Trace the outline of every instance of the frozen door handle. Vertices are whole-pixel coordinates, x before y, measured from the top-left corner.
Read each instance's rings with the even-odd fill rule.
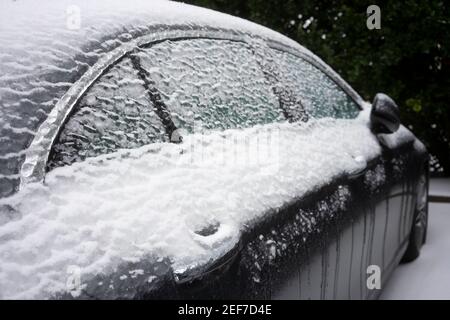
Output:
[[[199,286],[203,286],[214,278],[223,276],[230,268],[237,259],[241,250],[241,246],[240,235],[233,226],[221,223],[206,226],[200,230],[197,230],[192,233],[193,239],[202,247],[206,250],[212,252],[216,251],[215,257],[208,262],[197,265],[197,261],[191,265],[187,265],[174,270],[174,277],[177,284],[182,286],[187,285],[190,287]]]
[[[367,168],[367,162],[363,156],[353,156],[354,163],[356,164],[355,168],[354,168],[349,172],[348,173],[351,178],[356,178],[364,174]]]

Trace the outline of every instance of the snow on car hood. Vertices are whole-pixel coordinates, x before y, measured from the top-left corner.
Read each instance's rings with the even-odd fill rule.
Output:
[[[45,184],[32,184],[13,196],[0,200],[0,298],[44,298],[66,289],[67,267],[74,265],[81,267],[84,280],[95,274],[112,272],[120,263],[138,260],[149,254],[169,258],[175,270],[205,263],[224,254],[237,243],[241,230],[273,208],[277,208],[312,190],[328,183],[335,177],[358,169],[359,163],[354,158],[372,159],[380,153],[380,145],[367,127],[368,109],[355,120],[336,120],[330,119],[312,120],[308,123],[279,123],[254,127],[250,129],[187,135],[181,144],[162,143],[149,145],[133,150],[125,150],[55,169],[48,173]],[[203,236],[195,232],[212,225],[219,226],[217,232],[209,236]]]

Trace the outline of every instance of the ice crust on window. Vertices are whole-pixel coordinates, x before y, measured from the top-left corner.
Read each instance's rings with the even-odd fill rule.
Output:
[[[201,129],[215,129],[246,128],[254,125],[275,122],[284,119],[277,97],[273,93],[269,84],[257,63],[250,46],[244,43],[220,40],[202,39],[172,42],[168,41],[143,50],[140,54],[142,66],[146,68],[162,95],[167,107],[172,113],[175,125],[190,132]]]
[[[328,117],[339,118],[353,118],[358,115],[359,109],[356,103],[330,78],[317,68],[304,60],[291,54],[275,50],[271,50],[274,61],[280,70],[279,74],[282,83],[289,86],[290,91],[295,92],[301,97],[301,101],[304,107],[310,116],[316,118]]]
[[[140,65],[146,72],[151,87],[147,90],[142,79],[128,57],[113,67],[94,84],[76,106],[53,147],[47,169],[83,160],[89,157],[110,153],[122,148],[135,148],[150,143],[168,140],[162,121],[155,112],[155,105],[150,101],[148,91],[154,91],[160,95],[165,109],[181,133],[216,129],[247,128],[254,125],[281,121],[285,119],[278,100],[253,55],[250,46],[244,43],[222,40],[194,39],[183,41],[164,41],[132,55],[137,55]]]
[[[153,105],[148,96],[142,81],[138,76],[129,58],[114,66],[93,85],[76,107],[54,146],[47,168],[51,169],[57,166],[69,165],[74,162],[83,160],[89,157],[110,153],[122,148],[136,148],[150,143],[168,141],[163,125],[155,113]]]
[[[380,154],[380,145],[367,126],[368,111],[364,111],[359,118],[353,120],[325,118],[304,123],[276,123],[249,128],[188,135],[182,144],[156,143],[132,150],[123,150],[52,170],[47,176],[45,184],[32,184],[12,197],[1,200],[0,251],[0,298],[45,298],[54,293],[66,290],[67,267],[74,264],[82,270],[84,280],[99,273],[111,274],[123,261],[136,261],[150,255],[171,259],[173,270],[181,270],[206,263],[223,255],[235,245],[243,228],[248,228],[270,210],[281,206],[331,181],[338,176],[357,169],[356,156],[369,160]],[[204,235],[200,231],[212,225],[217,226],[217,231]],[[7,215],[12,209],[15,215]]]

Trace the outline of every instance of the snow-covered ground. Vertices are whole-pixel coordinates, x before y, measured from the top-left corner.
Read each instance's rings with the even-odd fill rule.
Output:
[[[429,220],[429,225],[427,242],[422,249],[420,257],[416,261],[406,264],[400,265],[395,271],[385,287],[380,299],[450,299],[450,203],[430,203]],[[432,181],[430,188],[430,195],[446,195],[450,196],[450,179],[437,179]]]
[[[449,197],[450,199],[450,178],[434,178],[436,179],[432,179],[432,181],[430,184],[430,188],[429,192],[430,196],[442,196]]]

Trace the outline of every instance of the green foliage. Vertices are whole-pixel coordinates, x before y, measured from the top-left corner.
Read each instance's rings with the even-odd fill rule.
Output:
[[[189,0],[190,3],[239,16],[269,27],[286,35],[313,51],[329,64],[367,100],[371,100],[377,92],[383,92],[391,96],[401,108],[403,123],[412,128],[415,134],[425,142],[431,153],[437,156],[447,175],[450,174],[450,4],[445,0],[364,1],[306,0],[298,1],[288,0]],[[381,8],[381,29],[370,30],[366,27],[367,7],[373,3]]]

